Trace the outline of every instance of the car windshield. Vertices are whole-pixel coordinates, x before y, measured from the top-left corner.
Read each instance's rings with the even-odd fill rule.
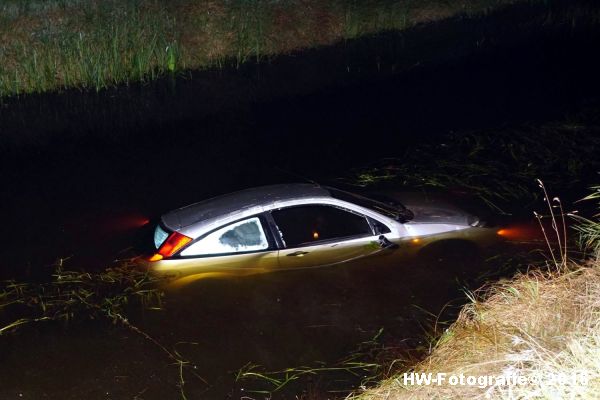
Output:
[[[370,209],[386,216],[402,222],[409,221],[413,216],[412,212],[399,202],[386,198],[381,198],[375,199],[329,187],[327,189],[333,197],[345,201]]]

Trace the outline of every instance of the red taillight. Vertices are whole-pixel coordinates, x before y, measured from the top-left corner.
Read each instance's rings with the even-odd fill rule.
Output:
[[[164,257],[168,257],[173,255],[190,242],[193,240],[191,238],[181,234],[177,232],[173,232],[165,241],[161,246],[157,253]]]

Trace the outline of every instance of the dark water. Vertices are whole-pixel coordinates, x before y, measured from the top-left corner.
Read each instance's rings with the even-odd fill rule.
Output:
[[[406,357],[409,349],[425,349],[430,345],[423,336],[437,322],[429,312],[439,313],[438,329],[462,300],[460,290],[454,282],[452,273],[405,264],[383,269],[378,266],[356,269],[345,267],[288,272],[240,279],[206,280],[167,295],[164,311],[148,311],[142,316],[134,312],[131,322],[190,363],[184,370],[185,394],[189,399],[268,398],[255,391],[274,389],[274,385],[252,379],[235,382],[236,373],[249,362],[260,365],[255,372],[275,371],[298,367],[319,368],[344,365],[343,360],[354,354],[357,362],[382,362],[398,357]],[[66,329],[51,325],[25,328],[17,335],[4,337],[0,352],[3,360],[0,371],[6,380],[0,388],[0,398],[50,399],[132,399],[137,395],[144,399],[180,399],[178,366],[150,341],[127,328],[98,323],[72,324]],[[302,377],[274,394],[273,398],[294,398],[310,391],[312,398],[330,398],[353,389],[375,371],[356,369],[355,374],[340,371]],[[384,346],[387,350],[386,359],[376,357]],[[382,330],[375,343],[366,344]]]
[[[481,131],[563,118],[598,98],[600,61],[597,11],[592,2],[551,2],[516,6],[477,20],[455,19],[398,33],[391,33],[275,59],[238,70],[206,71],[154,83],[93,93],[70,92],[8,100],[0,106],[2,198],[0,242],[1,272],[11,276],[36,275],[57,257],[74,256],[69,262],[75,268],[102,268],[132,243],[141,226],[161,212],[214,195],[255,185],[301,180],[293,173],[322,181],[379,158],[396,156],[425,140],[436,140],[450,131],[470,129]],[[309,271],[204,283],[168,296],[166,311],[137,315],[132,322],[194,363],[207,385],[186,370],[186,392],[190,398],[239,398],[256,383],[233,383],[233,374],[249,361],[273,370],[302,365],[335,364],[384,327],[381,342],[402,352],[423,343],[423,327],[432,320],[422,309],[436,314],[463,297],[452,273],[422,270],[406,265],[392,270],[348,269]],[[129,399],[179,398],[179,372],[156,346],[127,329],[99,325],[73,325],[65,331],[52,325],[1,339],[0,398]],[[289,397],[314,389],[323,399],[325,390],[349,390],[362,380],[334,374],[308,381],[274,397]]]
[[[321,181],[344,174],[348,169],[384,157],[396,157],[421,140],[434,139],[452,130],[497,128],[521,123],[553,120],[575,111],[598,94],[598,38],[593,3],[558,2],[547,5],[523,5],[476,20],[455,19],[414,29],[404,34],[391,33],[247,66],[240,70],[206,71],[175,80],[94,93],[69,92],[9,100],[0,108],[2,190],[2,271],[32,272],[60,257],[75,255],[74,264],[88,267],[103,266],[131,243],[131,231],[164,211],[214,195],[255,185],[301,180],[281,169]]]

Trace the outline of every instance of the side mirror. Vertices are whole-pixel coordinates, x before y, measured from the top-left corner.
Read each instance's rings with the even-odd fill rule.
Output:
[[[387,239],[384,235],[380,235],[378,239],[378,243],[381,248],[384,249],[395,249],[399,247],[397,244],[393,243]]]

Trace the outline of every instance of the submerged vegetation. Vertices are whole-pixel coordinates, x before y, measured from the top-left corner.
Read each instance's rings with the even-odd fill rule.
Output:
[[[462,132],[450,133],[442,138],[409,147],[397,158],[383,160],[374,165],[358,168],[342,179],[346,183],[359,186],[388,185],[415,188],[427,188],[474,193],[497,212],[509,213],[514,211],[514,207],[530,209],[532,204],[540,195],[535,186],[536,179],[541,179],[554,190],[565,192],[584,187],[594,173],[600,170],[600,160],[595,156],[600,143],[600,126],[594,117],[587,114],[596,112],[594,108],[572,119],[540,125],[533,124],[484,132]]]
[[[119,323],[130,326],[126,317],[125,310],[128,305],[135,303],[147,308],[160,308],[163,294],[158,288],[159,279],[126,265],[117,266],[98,273],[64,270],[63,260],[59,260],[50,280],[39,282],[22,282],[11,280],[0,283],[0,314],[6,321],[0,320],[0,335],[14,330],[25,324],[42,321],[68,321],[86,319],[105,319],[113,323]]]
[[[290,386],[294,383],[299,384],[306,390],[307,383],[311,377],[318,377],[343,381],[345,376],[351,376],[353,381],[360,377],[361,387],[374,383],[381,374],[381,369],[386,363],[378,359],[378,355],[395,353],[389,348],[383,348],[380,339],[383,332],[383,327],[371,339],[361,343],[347,356],[335,363],[318,363],[312,366],[304,366],[288,368],[278,371],[265,371],[263,367],[249,363],[239,370],[236,375],[236,383],[248,386],[244,392],[267,395],[272,397]],[[353,388],[348,388],[345,392],[349,392]],[[344,392],[342,390],[335,391]]]
[[[420,23],[438,20],[461,14],[471,15],[482,13],[517,0],[402,1],[378,0],[361,1],[339,0],[325,2],[313,0],[270,1],[258,0],[207,1],[187,0],[170,1],[160,0],[5,0],[0,6],[0,97],[74,87],[98,89],[118,84],[148,80],[165,73],[231,64],[238,66],[250,59],[258,60],[270,56],[323,45],[388,30],[402,30]]]
[[[0,336],[14,333],[28,325],[39,323],[69,323],[86,320],[99,320],[117,325],[133,333],[159,350],[163,356],[177,366],[179,379],[178,384],[182,399],[186,399],[184,388],[184,370],[196,368],[183,359],[176,349],[170,350],[153,337],[132,323],[128,316],[132,306],[144,310],[161,310],[164,293],[161,288],[164,278],[155,277],[125,262],[100,272],[84,272],[64,269],[64,260],[60,259],[54,267],[54,272],[49,280],[38,282],[24,282],[12,280],[0,282]],[[191,372],[203,382],[202,378]]]

